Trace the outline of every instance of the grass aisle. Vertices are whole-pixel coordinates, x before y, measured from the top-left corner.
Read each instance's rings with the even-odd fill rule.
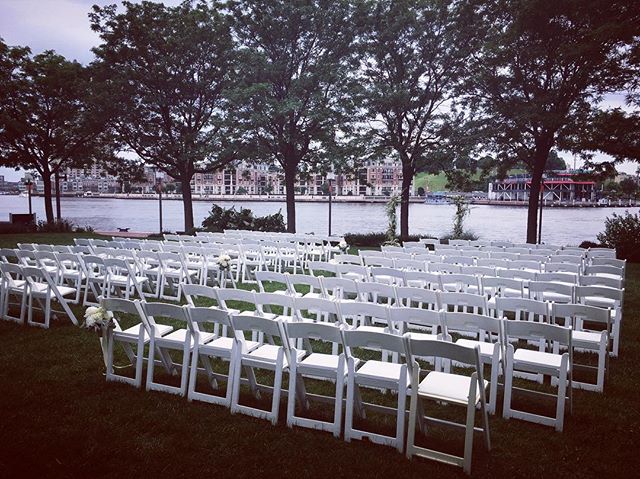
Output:
[[[397,478],[462,477],[462,470],[418,459],[410,461],[390,448],[357,441],[348,444],[328,434],[304,429],[289,430],[283,420],[274,428],[266,421],[231,414],[222,407],[198,403],[164,393],[137,391],[129,386],[105,382],[97,336],[59,320],[47,331],[0,321],[0,477],[111,477],[153,475],[164,477],[307,477],[338,478],[347,476]],[[553,429],[520,421],[490,417],[493,451],[486,453],[477,439],[472,469],[473,477],[633,477],[640,464],[640,410],[638,406],[640,350],[640,264],[629,265],[620,358],[612,360],[605,395],[575,390],[573,416],[565,420],[565,433],[555,433]],[[1,238],[0,245],[10,246],[15,237]],[[281,419],[287,414],[281,408]]]

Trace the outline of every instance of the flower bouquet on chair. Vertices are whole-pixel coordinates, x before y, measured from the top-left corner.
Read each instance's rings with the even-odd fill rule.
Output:
[[[99,307],[91,306],[85,310],[83,327],[89,329],[93,329],[99,337],[101,347],[103,355],[103,360],[106,368],[107,362],[107,340],[108,330],[115,328],[115,323],[113,313],[100,306]]]
[[[231,263],[231,257],[227,254],[222,253],[216,260],[216,263],[219,269],[219,279],[218,281],[221,287],[226,287],[227,278],[231,280],[233,286],[235,289],[235,281],[230,271]]]

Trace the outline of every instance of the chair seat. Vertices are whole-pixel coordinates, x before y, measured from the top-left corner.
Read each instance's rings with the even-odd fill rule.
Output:
[[[545,301],[551,301],[555,302],[566,303],[571,302],[571,296],[553,292],[544,292],[542,295]]]
[[[472,377],[434,371],[428,374],[419,385],[418,390],[418,394],[423,397],[466,405],[469,400],[469,395]],[[480,394],[484,392],[476,388],[476,394],[473,400],[475,405],[480,399]],[[489,382],[483,379],[484,388],[488,387]]]
[[[174,331],[167,335],[162,337],[162,341],[169,341],[181,344],[184,344],[188,330],[183,328]],[[206,332],[201,332],[199,338],[199,344],[204,344],[211,340],[215,335],[214,333]],[[191,337],[191,346],[193,346],[193,337]]]
[[[203,353],[210,352],[214,350],[224,350],[231,351],[233,347],[234,343],[234,338],[228,337],[218,337],[207,343],[199,349]],[[249,352],[254,350],[261,345],[260,343],[255,341],[245,340],[246,347]]]
[[[601,340],[602,336],[600,332],[583,331],[576,330],[572,330],[572,335],[573,345],[579,347],[586,343],[593,345],[599,345]]]
[[[167,325],[163,325],[157,324],[154,330],[156,337],[160,337],[172,331],[174,327]],[[140,324],[133,326],[122,331],[117,333],[121,335],[123,334],[137,337],[139,333]],[[145,340],[149,339],[148,333],[145,328],[144,332],[144,336]]]
[[[365,378],[374,380],[379,379],[390,381],[399,381],[402,368],[403,365],[397,363],[393,363],[374,360],[367,360],[365,364],[356,371],[356,376],[359,378]],[[408,371],[406,373],[407,384],[409,384],[410,378]]]
[[[481,356],[492,356],[494,351],[495,345],[494,343],[485,342],[481,341],[476,341],[468,339],[461,338],[454,343],[464,346],[472,348],[479,346]],[[498,348],[499,353],[499,357],[501,356],[500,352],[500,348]]]
[[[438,334],[415,332],[412,329],[411,333],[411,337],[415,339],[424,340],[428,340],[439,341]]]
[[[47,283],[39,283],[35,282],[31,284],[31,292],[37,295],[45,295],[48,293],[51,298],[55,297],[55,295]],[[58,286],[57,288],[59,292],[63,297],[69,295],[76,294],[77,290],[75,288],[63,286]]]
[[[114,275],[109,275],[109,282],[112,284],[127,285],[134,281],[139,283],[143,282],[148,281],[147,277],[136,276]]]
[[[605,308],[612,308],[612,309],[616,307],[616,300],[609,298],[598,296],[586,296],[582,298],[583,302],[587,305]]]
[[[330,354],[318,353],[312,353],[300,362],[299,366],[303,366],[311,369],[326,370],[337,371],[339,360],[339,356]],[[359,362],[358,358],[354,358],[357,366]],[[345,369],[344,373],[346,374],[346,362],[345,365]]]
[[[264,344],[249,353],[248,356],[254,359],[258,359],[275,363],[277,359],[278,353],[282,346],[273,345],[269,344]],[[297,351],[296,349],[297,353],[297,359],[299,360],[305,355],[305,351]],[[282,367],[287,367],[288,363],[285,355],[284,358]]]
[[[559,369],[561,365],[562,357],[561,355],[551,353],[543,352],[520,348],[515,351],[513,357],[515,362],[537,366],[541,366],[555,368]]]

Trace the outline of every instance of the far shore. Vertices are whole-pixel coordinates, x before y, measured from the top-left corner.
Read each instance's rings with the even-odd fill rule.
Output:
[[[192,201],[225,202],[267,202],[286,203],[286,195],[209,195],[193,194]],[[628,207],[640,206],[640,200],[618,199],[619,200],[593,201],[544,201],[544,207],[563,207],[574,208],[597,207]],[[63,193],[62,196],[67,198],[76,197],[86,199],[118,199],[141,200],[158,200],[158,195],[154,193],[94,193],[86,195]],[[374,203],[381,204],[387,204],[389,196],[338,195],[331,197],[331,201],[337,203],[370,204]],[[483,205],[518,207],[528,207],[528,201],[516,200],[492,200],[470,196],[468,200],[470,204]],[[317,203],[325,203],[329,201],[329,195],[295,195],[296,202]],[[181,201],[183,195],[174,193],[163,193],[162,199]],[[425,197],[412,196],[409,201],[416,204],[425,203]],[[43,196],[39,193],[32,196]],[[437,202],[437,204],[449,204]]]

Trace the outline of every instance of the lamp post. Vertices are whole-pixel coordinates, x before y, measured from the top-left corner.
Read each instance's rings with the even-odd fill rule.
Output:
[[[67,181],[67,174],[61,175],[57,170],[54,175],[55,181],[55,185],[56,207],[56,216],[58,221],[62,220],[61,219],[61,205],[60,201],[61,197],[60,190],[60,183],[59,185],[60,180]]]
[[[328,236],[332,236],[332,185],[335,180],[335,174],[332,172],[328,172],[326,176],[328,184],[329,205],[328,214]]]
[[[159,206],[159,232],[162,236],[163,228],[163,220],[162,197],[162,182],[164,178],[164,173],[158,170],[157,169],[155,173],[156,187],[158,192]]]
[[[538,234],[538,244],[542,244],[542,215],[543,211],[544,195],[544,180],[542,180],[541,183],[540,197],[539,204],[539,211]]]
[[[29,215],[32,216],[32,189],[33,185],[32,176],[30,173],[25,173],[25,176],[24,181],[27,191],[28,197]]]

